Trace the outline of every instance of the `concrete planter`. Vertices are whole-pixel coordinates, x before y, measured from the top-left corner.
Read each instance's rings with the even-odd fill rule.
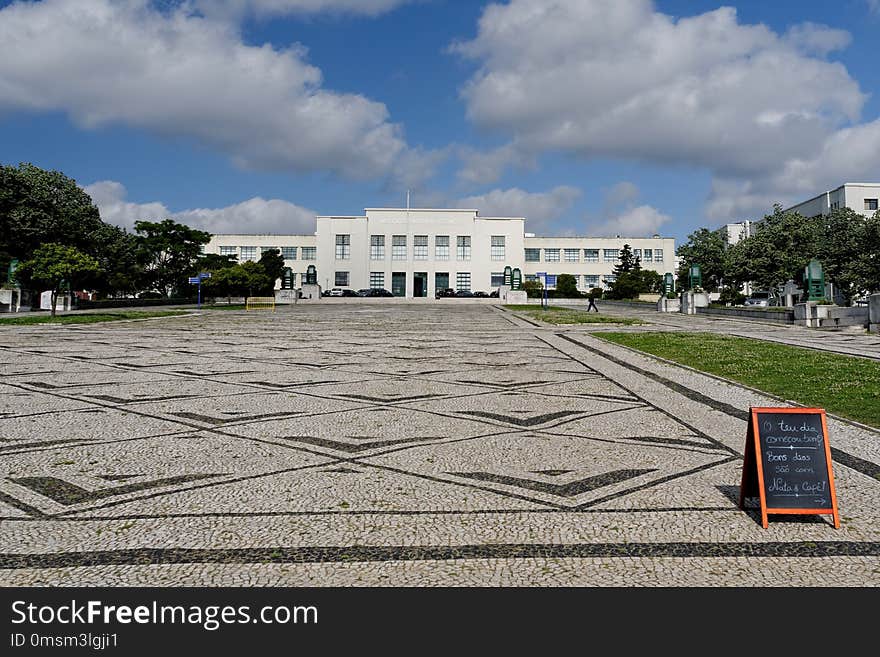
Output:
[[[876,294],[872,294],[869,299],[869,313],[870,331],[873,332],[880,333],[880,293]]]

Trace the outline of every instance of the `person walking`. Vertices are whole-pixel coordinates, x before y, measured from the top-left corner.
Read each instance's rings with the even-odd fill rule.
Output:
[[[595,296],[592,292],[588,294],[589,303],[588,304],[587,311],[588,313],[591,309],[596,311],[598,313],[598,309],[595,303]]]

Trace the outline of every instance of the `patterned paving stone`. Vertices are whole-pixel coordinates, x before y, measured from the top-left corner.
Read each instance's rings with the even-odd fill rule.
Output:
[[[0,583],[10,585],[574,585],[607,586],[880,585],[880,432],[832,418],[829,423],[842,524],[836,531],[824,517],[774,518],[767,530],[737,504],[747,408],[778,403],[756,392],[647,358],[589,337],[594,328],[539,328],[489,305],[302,304],[273,313],[206,312],[199,316],[112,325],[29,329],[0,328]],[[715,322],[716,329],[786,337],[782,331]],[[794,330],[793,342],[815,340]],[[835,350],[855,343],[834,339]],[[672,319],[676,331],[688,320]]]

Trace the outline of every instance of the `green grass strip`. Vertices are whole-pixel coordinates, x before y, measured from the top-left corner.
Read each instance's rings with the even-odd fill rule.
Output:
[[[580,309],[555,306],[549,306],[546,310],[542,310],[540,306],[524,305],[505,305],[505,309],[514,310],[542,322],[555,325],[596,324],[611,324],[626,325],[643,324],[642,320],[603,315],[599,313],[593,314]]]
[[[53,318],[49,315],[30,315],[18,317],[0,318],[0,325],[25,325],[48,324],[86,324],[134,319],[138,319],[184,315],[189,313],[185,311],[116,311],[112,312],[74,314],[67,314],[59,315]]]
[[[880,363],[869,359],[824,352],[759,340],[703,333],[652,332],[646,333],[626,333],[604,332],[594,335],[618,344],[636,349],[722,377],[810,407],[823,408],[829,412],[880,428]]]

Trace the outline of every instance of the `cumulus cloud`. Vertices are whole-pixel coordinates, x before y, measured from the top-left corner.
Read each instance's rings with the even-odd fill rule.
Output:
[[[162,202],[134,203],[127,200],[127,191],[124,185],[115,181],[99,181],[83,188],[99,209],[101,217],[104,221],[132,230],[136,221],[159,221],[169,218],[192,227],[215,233],[263,233],[312,234],[315,230],[315,212],[283,200],[257,197],[223,208],[202,208],[171,212]]]
[[[386,106],[357,94],[338,93],[323,87],[321,71],[307,62],[305,48],[296,44],[286,49],[246,45],[235,23],[209,19],[192,10],[190,2],[159,12],[149,0],[46,0],[36,3],[15,3],[0,10],[0,111],[62,111],[84,129],[121,123],[165,136],[189,138],[229,156],[241,167],[297,171],[329,171],[360,180],[387,177],[397,159],[408,151],[400,127],[390,122]]]
[[[613,236],[630,237],[647,237],[659,233],[661,226],[671,220],[670,216],[647,204],[637,205],[640,194],[639,188],[633,182],[623,181],[614,185],[605,192],[602,214],[599,219],[587,220],[588,234],[605,237]]]
[[[486,151],[482,151],[468,147],[461,147],[458,154],[463,163],[462,167],[457,173],[458,179],[463,182],[473,184],[491,184],[500,179],[506,169],[512,166],[523,168],[532,168],[536,166],[535,158],[531,155],[524,153],[515,145],[511,143]]]
[[[389,11],[412,0],[196,0],[195,4],[205,15],[226,17],[250,14],[261,17],[296,14],[336,13],[375,16]]]
[[[478,209],[481,216],[501,216],[524,217],[526,221],[526,231],[544,234],[553,234],[553,222],[566,212],[581,195],[581,190],[570,186],[559,186],[547,192],[530,193],[518,188],[496,189],[485,194],[466,197],[459,199],[454,203],[454,207]]]
[[[612,236],[633,237],[645,237],[660,233],[661,226],[670,221],[671,217],[648,205],[642,205],[627,210],[618,216],[595,225],[589,234],[604,237]]]
[[[482,14],[476,39],[452,45],[452,50],[479,63],[479,68],[462,89],[469,118],[481,127],[509,135],[523,150],[567,152],[586,157],[616,157],[656,163],[707,167],[717,179],[748,183],[794,163],[815,161],[841,130],[856,127],[866,97],[842,64],[824,59],[827,54],[846,46],[851,38],[847,32],[811,23],[796,25],[783,35],[765,26],[740,23],[735,9],[727,7],[679,20],[658,12],[651,0],[512,0],[506,4],[490,4]],[[836,179],[842,175],[836,170],[828,172]],[[880,141],[868,145],[880,151]]]

